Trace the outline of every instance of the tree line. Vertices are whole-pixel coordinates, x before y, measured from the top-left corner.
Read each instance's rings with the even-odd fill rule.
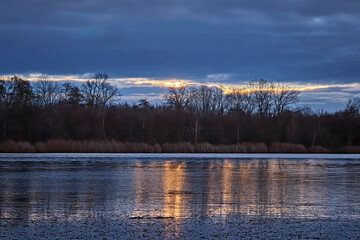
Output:
[[[79,140],[102,139],[112,139],[124,142],[139,142],[153,144],[188,142],[194,144],[203,143],[231,145],[246,142],[261,142],[267,144],[281,142],[285,143],[302,144],[308,147],[319,146],[331,149],[337,149],[343,146],[351,146],[360,145],[360,98],[350,99],[345,109],[334,113],[321,112],[316,113],[307,106],[298,106],[300,92],[289,85],[281,83],[275,83],[262,79],[250,81],[245,87],[232,89],[207,85],[171,87],[164,96],[162,104],[153,105],[145,99],[140,99],[137,103],[131,104],[119,100],[121,96],[119,89],[111,85],[107,74],[99,73],[80,85],[53,81],[44,77],[38,81],[30,82],[15,76],[8,79],[0,80],[0,106],[1,142],[10,139],[17,141],[44,142],[52,139]]]

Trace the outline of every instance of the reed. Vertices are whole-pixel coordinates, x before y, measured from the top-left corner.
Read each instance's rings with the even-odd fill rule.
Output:
[[[194,146],[194,152],[199,153],[266,153],[268,152],[267,147],[265,143],[254,143],[246,142],[237,144],[227,145],[213,145],[209,143],[205,142],[204,143],[200,143]]]
[[[0,152],[5,153],[85,153],[265,153],[269,152],[276,153],[329,153],[335,151],[320,146],[314,146],[307,149],[303,144],[282,143],[278,142],[270,144],[269,148],[265,143],[257,143],[245,142],[237,144],[225,145],[214,145],[207,142],[192,144],[188,142],[156,144],[151,144],[140,142],[122,142],[117,140],[111,139],[80,140],[53,139],[45,142],[36,142],[34,145],[26,141],[21,141],[17,142],[12,140],[7,140],[0,143]],[[360,146],[344,146],[336,151],[335,152],[352,153],[360,153]]]
[[[360,153],[360,146],[345,146],[340,148],[340,152],[345,153]]]
[[[57,139],[53,140],[50,140],[46,142],[37,142],[34,148],[36,152],[43,153],[49,152],[50,153],[139,153],[161,153],[161,148],[159,144],[154,144],[152,145],[144,143],[133,143],[125,142],[125,143],[113,139],[109,140],[101,140],[103,139],[95,140],[86,140],[80,141],[68,140]]]
[[[246,144],[247,152],[250,153],[267,153],[268,151],[268,149],[265,143],[244,143]]]
[[[308,151],[304,145],[300,144],[284,143],[277,142],[275,143],[270,144],[269,151],[269,152],[274,153],[307,153]]]
[[[217,153],[231,153],[230,146],[222,144],[220,145],[213,145],[214,149],[214,152]]]
[[[194,145],[194,152],[197,153],[214,153],[215,151],[215,149],[213,145],[209,143],[205,142],[204,142],[202,143],[201,143]]]
[[[194,152],[194,148],[192,144],[188,142],[183,142],[179,143],[164,143],[161,147],[161,152],[166,153],[192,153]]]
[[[309,148],[308,147],[308,152],[311,153],[328,153],[332,152],[328,149],[320,146],[313,146]]]
[[[5,141],[0,143],[0,152],[7,153],[31,153],[36,152],[35,147],[28,142],[26,141],[22,141],[16,142],[12,140],[7,140]]]

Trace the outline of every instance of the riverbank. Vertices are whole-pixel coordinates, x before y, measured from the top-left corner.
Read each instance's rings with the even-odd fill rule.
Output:
[[[347,146],[336,149],[330,149],[319,146],[307,147],[301,144],[285,143],[270,143],[272,144],[246,142],[237,144],[225,145],[213,145],[207,142],[195,144],[188,143],[190,142],[155,144],[122,142],[115,140],[101,140],[51,140],[44,142],[37,142],[33,144],[28,142],[21,141],[17,142],[12,140],[8,140],[0,143],[0,152],[5,153],[360,153],[360,146]]]

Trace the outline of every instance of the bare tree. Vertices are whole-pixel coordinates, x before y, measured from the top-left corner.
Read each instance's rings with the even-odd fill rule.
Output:
[[[231,93],[229,93],[226,97],[227,104],[230,112],[231,112],[235,119],[236,129],[236,143],[238,144],[240,140],[240,128],[242,124],[241,119],[241,117],[244,113],[251,114],[253,113],[253,106],[254,106],[250,100],[251,100],[251,98],[250,93],[243,88],[234,88]]]
[[[188,87],[186,86],[183,86],[179,87],[170,87],[169,86],[168,91],[163,97],[167,105],[168,106],[172,109],[177,111],[181,111],[185,109],[188,105],[189,103],[189,96]]]
[[[46,107],[50,107],[60,102],[61,92],[61,87],[60,83],[55,81],[52,81],[45,75],[41,77],[41,79],[33,84],[35,96],[39,104]]]
[[[5,139],[7,134],[7,120],[6,116],[9,110],[16,107],[23,107],[28,105],[32,103],[33,99],[33,95],[31,86],[29,82],[24,80],[17,76],[7,79],[0,80],[0,97],[1,111],[5,116],[3,122],[3,139]]]
[[[286,84],[281,83],[277,83],[275,84],[274,85],[273,96],[274,110],[274,114],[278,116],[286,110],[288,109],[289,105],[298,103],[299,102],[299,98],[298,97],[300,93],[301,92],[297,91],[290,86]]]
[[[62,89],[63,97],[62,102],[69,105],[78,105],[82,102],[83,98],[83,96],[80,90],[77,86],[73,86],[73,85],[69,83],[65,83],[62,85]]]
[[[252,98],[251,93],[243,88],[234,88],[231,93],[226,96],[226,100],[229,108],[229,110],[233,111],[246,113],[251,114],[253,114],[254,110],[254,104]]]
[[[260,79],[258,80],[254,80],[250,82],[248,86],[250,93],[251,100],[250,100],[254,105],[257,112],[260,116],[265,116],[270,114],[273,102],[273,97],[274,85],[266,80],[264,79]]]
[[[201,114],[205,114],[210,113],[214,106],[213,97],[214,89],[203,84],[198,87],[194,87],[191,89],[190,96],[189,101],[190,99],[192,109]]]
[[[213,105],[212,109],[215,113],[219,115],[223,115],[225,111],[226,111],[228,107],[226,99],[226,96],[221,86],[219,87],[214,87],[213,92]]]
[[[0,101],[1,103],[6,105],[7,108],[11,108],[14,105],[26,105],[30,104],[33,100],[33,95],[32,88],[29,82],[24,80],[17,76],[15,76],[8,79],[6,79],[0,80]]]
[[[86,105],[92,107],[96,107],[96,109],[100,115],[101,119],[102,133],[102,137],[106,139],[105,126],[105,115],[107,110],[106,106],[115,100],[115,98],[121,96],[118,87],[112,86],[109,82],[109,76],[104,73],[97,73],[90,79],[85,82],[82,86],[82,92],[84,100]]]
[[[345,112],[350,113],[352,115],[359,115],[360,111],[360,98],[352,98],[354,99],[349,99],[346,105],[346,107]]]
[[[82,93],[84,97],[85,104],[89,106],[105,106],[113,101],[117,96],[121,96],[121,95],[118,88],[114,86],[112,86],[109,82],[109,77],[107,74],[103,73],[97,73],[90,79],[86,81],[87,82],[82,85]]]
[[[6,107],[10,107],[13,101],[15,93],[15,82],[9,79],[9,80],[2,79],[1,81],[0,79],[0,103]]]

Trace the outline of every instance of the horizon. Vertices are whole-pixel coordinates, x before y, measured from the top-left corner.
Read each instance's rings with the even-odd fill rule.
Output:
[[[225,90],[236,88],[244,88],[253,79],[247,80],[240,80],[239,83],[223,83],[217,78],[213,76],[206,76],[205,78],[196,80],[187,79],[165,78],[127,78],[129,77],[118,78],[110,76],[109,81],[120,90],[122,95],[120,100],[132,104],[138,103],[140,99],[145,99],[154,105],[163,103],[163,96],[166,94],[169,87],[192,86],[205,85],[211,87],[218,87]],[[302,106],[309,105],[315,112],[319,111],[334,112],[343,110],[346,106],[347,101],[350,99],[360,97],[360,83],[331,84],[310,84],[312,83],[303,84],[300,82],[281,82],[300,92],[298,106]],[[33,82],[42,80],[45,76],[48,81],[70,82],[75,84],[84,82],[91,78],[94,74],[90,73],[73,75],[50,75],[38,73],[31,74],[9,74],[0,76],[0,79],[8,79],[13,76],[19,76],[25,80]]]

